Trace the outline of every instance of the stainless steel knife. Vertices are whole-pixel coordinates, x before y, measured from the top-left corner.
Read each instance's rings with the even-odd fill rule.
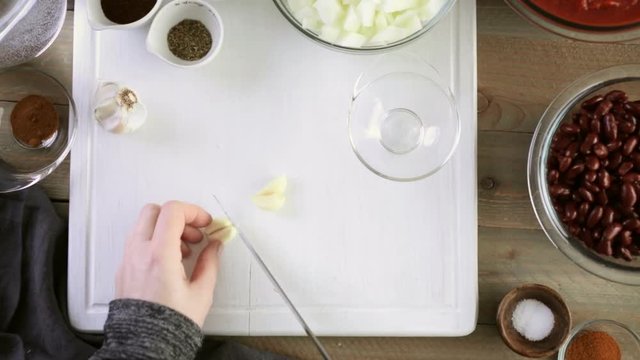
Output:
[[[217,196],[214,195],[214,198],[229,221],[235,226],[238,233],[238,236],[244,244],[270,280],[298,321],[306,333],[311,339],[322,356],[326,360],[331,360],[330,356],[320,341],[313,332],[286,293],[266,264],[252,244],[244,235],[241,229],[236,226],[236,224],[229,215]]]

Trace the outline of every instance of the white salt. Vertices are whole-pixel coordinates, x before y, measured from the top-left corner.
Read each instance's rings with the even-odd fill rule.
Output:
[[[550,309],[543,303],[534,299],[524,299],[518,303],[512,316],[512,323],[515,329],[524,337],[530,341],[541,341],[549,335],[554,327],[555,321],[554,315]]]

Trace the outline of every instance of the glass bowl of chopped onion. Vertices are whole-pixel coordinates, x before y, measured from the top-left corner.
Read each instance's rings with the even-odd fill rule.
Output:
[[[558,353],[557,360],[604,359],[630,360],[640,359],[640,337],[634,331],[624,324],[610,320],[590,320],[575,327],[561,347]]]
[[[436,25],[451,10],[456,0],[348,0],[274,0],[275,5],[289,22],[304,35],[322,45],[335,50],[353,53],[362,53],[379,52],[404,45],[420,37]]]

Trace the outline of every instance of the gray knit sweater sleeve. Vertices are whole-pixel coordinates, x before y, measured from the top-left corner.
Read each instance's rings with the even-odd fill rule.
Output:
[[[89,360],[116,359],[193,360],[202,344],[203,336],[201,329],[191,320],[185,316],[167,307],[157,304],[140,300],[126,299],[113,300],[109,305],[109,313],[104,328],[104,344]]]

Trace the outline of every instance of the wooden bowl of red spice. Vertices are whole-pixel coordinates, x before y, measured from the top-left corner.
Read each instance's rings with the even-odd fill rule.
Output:
[[[513,289],[504,296],[498,308],[496,320],[498,330],[505,344],[516,353],[529,358],[539,358],[553,355],[561,346],[569,334],[571,327],[571,314],[566,304],[559,293],[545,285],[537,284],[526,284]]]
[[[635,332],[625,325],[611,320],[592,320],[576,326],[561,348],[558,354],[558,360],[623,360],[640,359],[640,337]]]

